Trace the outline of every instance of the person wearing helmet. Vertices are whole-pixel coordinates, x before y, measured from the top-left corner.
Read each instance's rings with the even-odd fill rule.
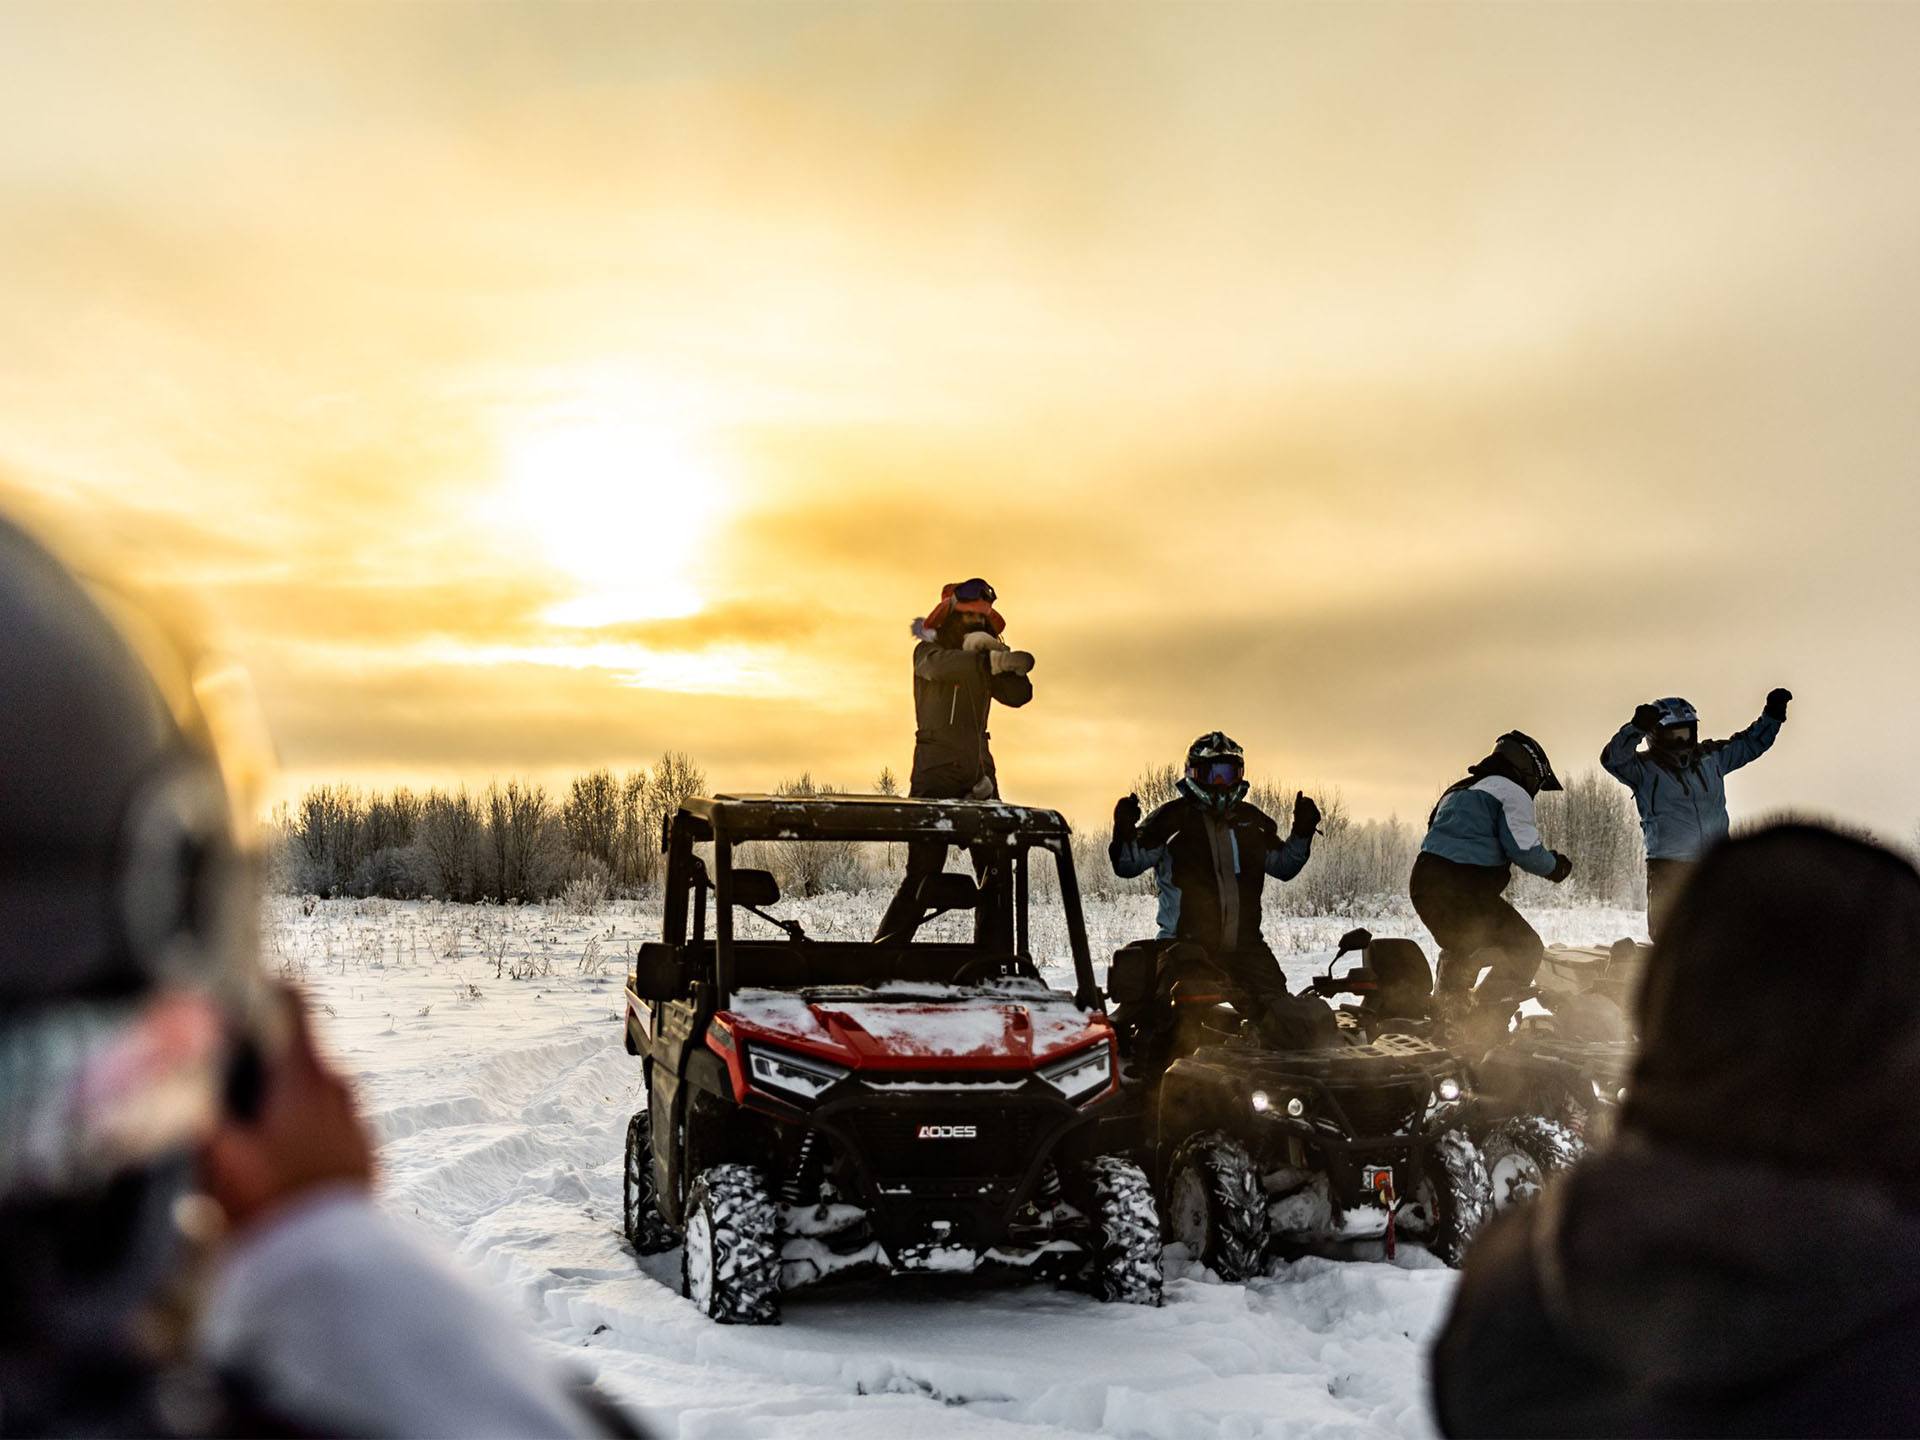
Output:
[[[1728,740],[1700,742],[1698,712],[1687,700],[1675,697],[1640,704],[1600,755],[1603,767],[1632,790],[1643,829],[1647,867],[1649,936],[1654,937],[1692,867],[1711,846],[1729,833],[1724,777],[1758,758],[1772,746],[1785,720],[1792,692],[1780,687],[1769,692],[1761,716]]]
[[[913,620],[913,693],[916,721],[915,745],[908,789],[911,797],[951,800],[991,800],[999,798],[996,766],[990,749],[989,714],[995,702],[1017,709],[1032,700],[1032,653],[1013,650],[1002,637],[1007,623],[996,608],[997,594],[988,582],[978,577],[944,586],[939,602],[924,618]],[[875,936],[881,944],[910,941],[926,911],[919,898],[922,880],[944,868],[947,847],[935,840],[908,845],[906,874]],[[992,886],[997,869],[983,852],[972,857],[984,888]],[[993,907],[983,899],[980,912],[985,916]]]
[[[1507,1017],[1505,1007],[1528,988],[1544,957],[1544,944],[1535,930],[1504,897],[1514,865],[1559,884],[1572,872],[1572,860],[1544,845],[1536,822],[1534,801],[1539,792],[1563,789],[1541,745],[1523,732],[1512,731],[1500,736],[1492,752],[1445,791],[1434,809],[1410,878],[1410,897],[1415,910],[1439,946],[1436,986],[1444,1007],[1462,1009],[1481,969],[1489,971],[1476,992],[1488,1011]]]
[[[1217,730],[1192,742],[1175,796],[1143,819],[1139,796],[1130,794],[1116,804],[1109,858],[1115,874],[1126,879],[1153,871],[1159,891],[1159,940],[1197,945],[1251,997],[1261,1012],[1253,1017],[1271,1040],[1287,1049],[1332,1043],[1337,1033],[1330,1008],[1319,998],[1289,996],[1283,972],[1261,932],[1264,880],[1290,881],[1306,866],[1321,813],[1313,800],[1297,792],[1288,836],[1282,839],[1277,822],[1245,799],[1248,791],[1242,747]]]
[[[266,984],[258,961],[251,780],[263,774],[264,744],[237,669],[191,653],[151,614],[107,591],[91,591],[37,542],[0,516],[0,1193],[0,1434],[618,1433],[568,1393],[521,1338],[373,1210],[371,1143],[342,1082],[315,1054],[288,995]],[[209,1259],[217,1298],[196,1318],[181,1301]],[[223,1353],[203,1328],[215,1315],[247,1344]],[[206,1208],[205,1196],[225,1210],[228,1238],[216,1244]]]

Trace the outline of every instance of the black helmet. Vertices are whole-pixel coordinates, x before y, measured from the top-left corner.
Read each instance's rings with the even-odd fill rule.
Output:
[[[1522,786],[1532,794],[1548,791],[1559,791],[1564,787],[1554,774],[1544,748],[1530,736],[1516,730],[1505,733],[1498,738],[1491,757],[1503,761],[1515,771]]]
[[[1230,804],[1246,794],[1244,754],[1241,747],[1223,732],[1213,731],[1199,737],[1190,746],[1186,756],[1185,779],[1201,798]]]
[[[219,1111],[238,1037],[263,1033],[270,1011],[258,967],[249,785],[263,773],[264,739],[239,672],[179,645],[153,615],[109,591],[89,589],[28,535],[0,517],[0,918],[0,1259],[11,1308],[55,1348],[76,1324],[106,1334],[169,1270],[176,1243],[170,1208],[190,1179],[187,1159]]]
[[[1698,717],[1696,709],[1689,701],[1679,697],[1669,697],[1651,703],[1658,713],[1651,739],[1657,748],[1672,750],[1686,750],[1696,744],[1698,739]]]

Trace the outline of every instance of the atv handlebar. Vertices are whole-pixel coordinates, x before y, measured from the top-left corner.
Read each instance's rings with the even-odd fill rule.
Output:
[[[1346,994],[1362,995],[1372,993],[1379,986],[1363,965],[1340,976],[1335,976],[1330,973],[1313,977],[1308,983],[1306,989],[1311,993],[1324,999]]]

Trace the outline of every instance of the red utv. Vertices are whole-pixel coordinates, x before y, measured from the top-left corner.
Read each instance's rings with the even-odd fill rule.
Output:
[[[776,1322],[782,1293],[846,1271],[967,1271],[998,1265],[1083,1284],[1104,1299],[1156,1305],[1161,1293],[1159,1222],[1148,1179],[1131,1161],[1098,1151],[1094,1121],[1116,1092],[1115,1042],[1092,971],[1065,821],[1054,812],[1001,804],[842,796],[794,798],[747,795],[689,799],[668,822],[663,939],[641,946],[626,997],[626,1047],[642,1058],[648,1103],[628,1124],[624,1229],[640,1255],[683,1245],[683,1291],[705,1315],[727,1324]],[[918,894],[925,922],[909,944],[816,938],[782,908],[774,874],[736,864],[763,844],[934,841],[973,851],[982,878],[950,871],[927,877]],[[1050,988],[1035,960],[1029,917],[1036,889],[1055,895],[1073,970],[1073,994]],[[1047,885],[1033,883],[1037,856],[1051,858]]]

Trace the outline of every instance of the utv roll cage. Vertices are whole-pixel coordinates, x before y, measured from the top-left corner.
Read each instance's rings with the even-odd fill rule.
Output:
[[[1076,1000],[1086,1008],[1099,1009],[1101,990],[1095,977],[1073,864],[1070,827],[1057,811],[1000,803],[851,795],[789,797],[757,793],[687,798],[664,822],[665,878],[663,943],[642,945],[635,969],[640,994],[676,989],[710,946],[714,1009],[727,1008],[745,973],[749,983],[787,988],[808,984],[859,984],[884,967],[883,955],[897,962],[922,956],[933,980],[932,969],[1011,948],[1011,957],[1030,962],[1031,853],[1039,849],[1053,854],[1076,978]],[[992,906],[980,915],[983,932],[1004,938],[1001,946],[928,942],[894,945],[813,939],[762,911],[780,897],[770,873],[735,866],[735,847],[757,841],[940,842],[949,846],[1004,855],[1002,883],[976,888],[971,875],[947,872],[922,888],[923,902],[935,912]],[[784,940],[736,940],[734,909],[747,908],[789,933]],[[693,847],[704,842],[713,844],[712,872]],[[709,889],[712,893],[712,937],[706,935]]]

